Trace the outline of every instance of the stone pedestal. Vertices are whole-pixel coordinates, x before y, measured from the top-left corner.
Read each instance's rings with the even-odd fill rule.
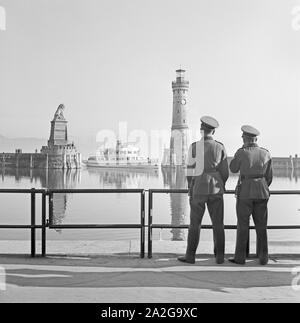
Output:
[[[67,122],[63,114],[64,106],[60,105],[57,110],[51,123],[50,137],[48,141],[48,145],[43,147],[41,153],[47,155],[47,160],[46,167],[49,168],[65,169],[80,168],[80,165],[77,161],[81,159],[81,157],[73,143],[69,143],[68,139]]]
[[[50,137],[48,143],[48,147],[57,146],[63,146],[68,145],[68,144],[67,122],[63,114],[64,109],[65,109],[64,105],[60,105],[57,110],[54,116],[54,118],[51,122],[51,126]]]

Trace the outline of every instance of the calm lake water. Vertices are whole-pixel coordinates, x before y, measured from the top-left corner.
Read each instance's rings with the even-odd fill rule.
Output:
[[[71,171],[54,170],[0,169],[0,188],[113,188],[117,189],[126,188],[186,188],[184,173],[179,171],[147,170],[136,171],[126,170],[109,170],[85,168]],[[122,194],[54,194],[54,206],[55,222],[64,224],[129,223],[139,223],[140,201],[140,195]],[[188,199],[185,194],[157,194],[154,198],[154,212],[153,217],[154,223],[178,224],[189,223],[189,210]],[[47,230],[48,239],[59,240],[90,240],[101,239],[110,240],[139,239],[139,229],[117,230],[113,229],[101,230],[66,230]],[[269,225],[300,225],[300,196],[272,196],[269,205]],[[0,194],[1,211],[0,224],[30,224],[30,199],[28,195]],[[274,182],[271,187],[272,190],[285,190],[300,189],[300,172],[294,173],[287,171],[275,172]],[[174,229],[154,230],[154,239],[177,240],[182,240],[186,238],[186,230]],[[277,230],[268,232],[272,239],[287,241],[300,241],[300,230]],[[225,195],[225,224],[236,224],[235,199],[234,195]],[[29,239],[30,230],[0,230],[0,239]],[[231,176],[227,185],[227,189],[234,189],[237,181],[237,176]],[[203,230],[201,239],[211,239],[211,230]],[[37,219],[40,224],[40,198],[37,197]],[[227,239],[235,239],[235,231],[226,231]],[[207,213],[204,218],[204,224],[210,224],[210,219]]]

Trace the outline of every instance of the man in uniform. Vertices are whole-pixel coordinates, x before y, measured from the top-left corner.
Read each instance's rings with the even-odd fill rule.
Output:
[[[229,174],[227,158],[225,148],[222,143],[215,141],[212,136],[219,124],[214,118],[206,116],[201,118],[201,140],[192,144],[189,149],[187,165],[187,178],[189,190],[190,202],[190,224],[187,242],[187,248],[185,256],[177,258],[180,261],[195,264],[195,255],[199,242],[202,219],[205,211],[205,207],[207,204],[213,227],[216,262],[221,265],[224,261],[225,242],[224,223],[224,211],[223,196],[225,189],[225,184],[228,178]]]
[[[267,206],[269,198],[269,186],[271,185],[273,177],[272,164],[272,160],[270,154],[266,149],[262,148],[257,145],[257,138],[259,131],[251,126],[242,126],[243,147],[237,151],[233,159],[230,164],[230,170],[234,173],[240,172],[239,182],[237,188],[237,205],[236,205],[238,224],[237,233],[236,250],[234,259],[229,259],[232,263],[245,264],[247,244],[249,237],[249,219],[252,214],[255,225],[257,236],[257,253],[261,265],[266,265],[268,261],[267,221],[268,211]]]

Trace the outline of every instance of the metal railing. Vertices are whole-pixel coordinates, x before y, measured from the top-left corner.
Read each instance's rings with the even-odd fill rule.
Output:
[[[52,189],[48,190],[49,200],[49,221],[48,225],[49,229],[140,229],[140,257],[144,259],[145,251],[145,189]],[[54,224],[53,203],[53,194],[75,194],[108,194],[117,193],[136,194],[140,194],[140,223],[132,224],[68,224]]]
[[[36,229],[42,229],[41,240],[41,252],[42,258],[46,256],[46,228],[53,229],[104,229],[140,229],[140,257],[144,259],[145,251],[145,191],[142,189],[48,189],[0,189],[0,193],[11,194],[30,194],[31,198],[31,202],[30,206],[31,212],[31,225],[11,224],[1,224],[0,229],[31,229],[31,257],[36,257]],[[117,193],[140,194],[141,207],[140,208],[140,222],[136,224],[66,224],[58,225],[53,223],[53,194],[64,194],[62,193],[69,194],[74,193],[87,194],[85,193],[94,194],[98,193],[100,194]],[[41,225],[36,225],[36,194],[42,194],[42,220]],[[49,196],[49,220],[47,220],[46,211],[46,197]]]
[[[31,257],[36,257],[36,230],[41,228],[41,256],[46,257],[46,229],[135,229],[140,229],[140,257],[144,259],[145,253],[145,229],[148,228],[148,258],[152,258],[153,229],[188,229],[189,225],[183,225],[161,224],[153,223],[153,208],[154,194],[170,194],[174,193],[187,194],[189,190],[183,189],[151,189],[147,190],[141,189],[36,189],[34,188],[30,189],[0,189],[0,194],[26,194],[30,195],[31,222],[29,225],[17,224],[0,224],[0,229],[31,229]],[[140,219],[139,223],[129,224],[85,224],[54,224],[53,194],[108,194],[110,193],[117,193],[140,194]],[[36,195],[41,194],[41,225],[36,225]],[[271,195],[300,195],[300,190],[278,190],[276,191],[271,191]],[[300,229],[300,225],[270,225],[267,229],[282,229],[280,230]],[[148,224],[145,223],[145,193],[148,192]],[[225,230],[237,230],[237,225],[224,225]],[[46,199],[48,195],[49,208],[48,210],[49,216],[47,220],[47,216]],[[212,225],[202,225],[201,229],[212,229]],[[234,194],[236,191],[230,190],[224,194]],[[255,229],[255,226],[250,226],[250,230]]]
[[[0,189],[0,194],[29,194],[31,199],[31,203],[30,207],[31,213],[31,225],[23,225],[19,224],[13,225],[5,225],[1,224],[0,229],[31,229],[31,257],[35,257],[36,253],[36,229],[42,229],[42,250],[41,252],[43,256],[45,256],[46,244],[45,245],[46,237],[46,229],[47,225],[46,216],[46,190],[42,189],[37,189],[31,188],[33,189]],[[42,194],[42,225],[36,225],[36,194]]]
[[[189,193],[187,189],[150,189],[148,192],[148,253],[148,258],[152,258],[153,229],[187,229],[190,227],[187,224],[183,225],[161,224],[153,223],[153,203],[154,199],[153,198],[154,194],[171,194],[176,193],[185,194]],[[300,195],[300,190],[287,190],[283,191],[277,190],[275,191],[270,191],[271,195]],[[287,229],[300,229],[300,225],[287,225],[283,226],[279,225],[272,225],[267,228],[273,230],[280,229],[282,230]],[[237,225],[224,225],[224,230],[237,230]],[[213,229],[212,225],[201,225],[201,229]],[[235,194],[235,190],[227,190],[224,194]],[[248,241],[247,254],[249,254],[250,241]],[[253,230],[256,226],[250,226],[249,229]]]

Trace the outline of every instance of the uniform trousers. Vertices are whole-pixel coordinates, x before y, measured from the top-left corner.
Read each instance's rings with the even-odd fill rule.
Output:
[[[202,220],[207,206],[212,223],[215,249],[215,253],[217,260],[221,262],[224,260],[225,244],[224,217],[224,203],[222,194],[218,194],[216,195],[197,195],[190,199],[190,206],[191,210],[190,215],[190,224],[188,233],[186,257],[189,258],[194,258],[196,253],[197,248],[199,243],[201,226]]]
[[[236,206],[237,216],[238,222],[236,247],[235,254],[235,260],[237,263],[244,264],[246,259],[247,245],[249,237],[249,224],[250,216],[252,215],[255,226],[257,237],[257,255],[259,259],[261,264],[266,264],[268,261],[268,248],[267,227],[268,211],[267,207],[268,201],[267,199],[238,199]]]

